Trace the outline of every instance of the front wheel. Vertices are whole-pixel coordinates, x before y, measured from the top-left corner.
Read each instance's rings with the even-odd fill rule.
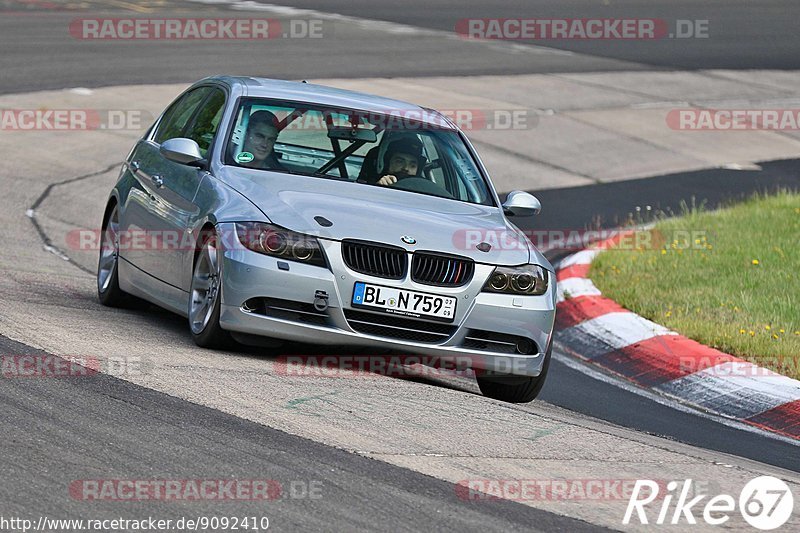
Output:
[[[188,314],[191,333],[196,345],[206,348],[221,348],[229,346],[232,342],[231,335],[220,326],[221,292],[221,270],[217,235],[212,231],[204,234],[201,240],[202,245],[195,261],[191,284]]]
[[[536,398],[544,385],[549,368],[552,346],[546,352],[542,370],[539,376],[534,377],[506,374],[487,371],[476,373],[476,378],[480,391],[487,397],[510,403],[528,403]]]

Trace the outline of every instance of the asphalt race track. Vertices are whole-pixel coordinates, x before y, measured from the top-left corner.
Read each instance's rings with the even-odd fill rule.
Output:
[[[510,502],[467,509],[450,484],[372,459],[365,458],[175,398],[101,373],[87,379],[28,382],[2,389],[2,424],[11,430],[5,434],[4,454],[16,459],[3,478],[17,487],[14,495],[3,495],[3,514],[28,514],[33,500],[38,508],[81,513],[81,501],[69,502],[65,509],[62,496],[51,487],[68,484],[86,475],[87,468],[99,470],[110,463],[120,472],[146,477],[150,471],[169,472],[177,479],[218,477],[221,466],[228,476],[278,480],[285,491],[269,503],[230,504],[225,510],[232,516],[279,515],[284,523],[303,530],[392,529],[411,531],[434,529],[482,529],[496,531],[515,529],[591,531],[587,523]],[[164,518],[178,517],[187,511],[168,501],[129,506],[124,510],[132,518],[146,513]],[[43,353],[1,337],[0,346],[5,353],[39,356]],[[191,507],[192,514],[214,514],[214,503]],[[120,510],[102,501],[94,511],[100,515]],[[46,480],[46,484],[27,488],[17,484],[26,479]],[[314,487],[338,487],[324,492],[324,498],[314,498]],[[35,428],[18,424],[20,420],[36,419]],[[115,446],[102,446],[109,434],[114,435]]]
[[[784,0],[752,2],[745,0],[720,1],[684,0],[659,4],[646,0],[606,1],[574,0],[544,0],[533,2],[522,0],[449,0],[432,4],[423,0],[403,2],[403,10],[391,4],[381,4],[367,0],[294,0],[283,4],[314,10],[325,11],[452,32],[458,20],[470,18],[496,17],[501,18],[650,18],[667,20],[709,20],[709,39],[658,40],[646,43],[622,40],[601,45],[585,41],[519,41],[528,44],[537,44],[627,62],[647,65],[651,68],[677,69],[720,68],[749,69],[791,69],[800,66],[800,47],[793,22],[800,13],[800,5]],[[568,68],[565,63],[548,68],[548,72],[555,72]]]
[[[60,9],[48,9],[48,2],[6,2],[1,22],[0,93],[78,86],[99,86],[120,84],[182,82],[216,72],[294,79],[341,77],[507,74],[628,70],[703,69],[800,69],[800,48],[794,23],[800,15],[800,5],[791,0],[747,1],[723,1],[685,0],[658,7],[646,0],[611,2],[545,0],[534,5],[526,1],[446,0],[431,6],[429,1],[415,0],[398,5],[367,0],[305,0],[280,3],[298,8],[337,13],[362,19],[391,22],[436,32],[453,33],[458,20],[473,17],[575,17],[662,18],[666,20],[709,20],[709,38],[642,41],[606,41],[600,46],[592,42],[541,41],[536,43],[518,41],[532,49],[529,53],[518,50],[468,45],[459,37],[443,48],[431,49],[426,33],[397,55],[392,48],[392,32],[387,32],[386,40],[371,40],[367,48],[358,32],[338,34],[335,46],[317,47],[312,40],[273,40],[265,49],[241,42],[213,43],[196,42],[185,48],[178,43],[152,42],[114,43],[76,40],[63,30],[73,20],[89,12],[98,16],[124,13],[155,16],[173,12],[187,17],[199,12],[236,13],[227,7],[248,2],[223,0],[198,3],[153,1],[131,4],[97,1],[56,3]],[[116,60],[123,52],[127,61]]]
[[[93,265],[61,248],[58,231],[97,216],[131,138],[106,132],[98,141],[68,138],[62,146],[32,135],[27,151],[10,136],[26,134],[0,131],[4,160],[0,165],[1,210],[9,226],[0,293],[0,354],[47,356],[51,353],[142,358],[143,372],[116,376],[99,373],[78,379],[0,379],[0,418],[4,455],[0,462],[0,517],[113,518],[228,516],[269,516],[270,528],[285,531],[572,531],[645,528],[621,526],[625,501],[469,501],[458,482],[467,479],[699,479],[716,491],[734,494],[756,475],[773,475],[789,482],[800,497],[800,448],[794,443],[657,401],[620,384],[612,377],[588,372],[557,347],[541,398],[528,405],[510,405],[483,398],[471,378],[442,377],[312,380],[276,373],[276,354],[250,348],[214,353],[194,347],[183,319],[152,307],[144,310],[107,310],[96,303]],[[246,42],[100,42],[75,40],[65,29],[75,17],[162,16],[234,16],[255,2],[6,2],[0,3],[0,96],[47,90],[186,83],[213,73],[251,74],[290,79],[454,76],[721,69],[800,69],[800,42],[795,27],[800,5],[790,0],[761,2],[684,0],[655,6],[645,0],[594,2],[580,0],[529,2],[488,0],[389,3],[306,0],[281,2],[282,6],[345,15],[323,20],[334,36],[321,46],[311,40],[275,40],[263,51]],[[520,222],[521,229],[613,228],[639,205],[677,211],[682,201],[705,200],[712,208],[758,192],[800,187],[800,159],[760,162],[758,170],[707,169],[587,185],[532,190],[545,206],[540,216]],[[618,41],[602,47],[584,41],[471,44],[449,36],[459,18],[480,17],[650,17],[667,19],[709,19],[712,39],[667,40],[649,43]],[[70,490],[78,481],[97,480],[269,479],[281,486],[281,495],[269,501],[89,501]],[[318,347],[301,346],[294,353],[317,353]],[[44,222],[29,213],[48,212]],[[285,7],[286,17],[304,14]],[[746,529],[741,517],[730,526]],[[787,528],[798,526],[796,513]]]

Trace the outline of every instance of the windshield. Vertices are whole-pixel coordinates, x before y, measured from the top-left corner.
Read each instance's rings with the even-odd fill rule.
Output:
[[[259,99],[243,99],[237,111],[225,152],[225,164],[243,167],[355,182],[382,187],[386,187],[484,205],[494,205],[489,188],[458,132],[413,120],[406,115],[385,114],[329,108],[310,104],[298,104]]]

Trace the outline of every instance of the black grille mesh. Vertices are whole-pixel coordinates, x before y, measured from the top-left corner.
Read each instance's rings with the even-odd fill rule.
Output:
[[[419,283],[438,286],[450,286],[455,287],[465,285],[471,281],[474,273],[474,263],[471,259],[421,252],[415,252],[412,263],[412,280]]]
[[[404,249],[355,241],[344,240],[342,244],[342,255],[347,266],[355,271],[372,276],[390,279],[400,279],[404,277],[407,269],[407,253]]]

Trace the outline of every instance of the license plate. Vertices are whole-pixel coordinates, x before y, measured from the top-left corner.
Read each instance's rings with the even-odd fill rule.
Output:
[[[417,318],[421,317],[449,322],[454,321],[457,298],[426,293],[390,287],[379,286],[356,281],[351,305],[383,311],[388,314]]]

